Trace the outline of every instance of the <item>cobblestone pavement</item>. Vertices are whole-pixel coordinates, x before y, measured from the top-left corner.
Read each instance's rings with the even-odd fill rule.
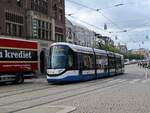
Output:
[[[40,113],[42,110],[42,113],[68,113],[66,112],[75,113],[150,113],[150,86],[149,69],[146,75],[146,70],[135,65],[130,65],[126,67],[126,73],[123,75],[107,78],[91,81],[73,84],[59,85],[48,85],[46,79],[44,78],[28,80],[22,85],[5,85],[0,87],[0,113]]]
[[[77,109],[73,112],[70,113],[150,113],[150,80],[146,75],[145,77],[146,70],[142,68],[140,68],[135,65],[131,65],[126,67],[126,74],[121,76],[116,77],[115,79],[122,82],[122,84],[120,84],[117,86],[106,88],[102,90],[97,90],[93,92],[90,92],[87,94],[82,95],[62,101],[53,103],[54,104],[60,105],[64,104],[67,105],[76,106]],[[148,73],[149,74],[150,74],[149,70]]]

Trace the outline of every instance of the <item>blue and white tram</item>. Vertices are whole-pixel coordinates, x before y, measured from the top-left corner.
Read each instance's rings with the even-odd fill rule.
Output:
[[[57,42],[59,43],[55,43],[50,46],[49,59],[47,73],[47,79],[48,83],[56,83],[73,82],[90,80],[99,78],[107,76],[111,76],[116,74],[120,74],[123,73],[123,69],[124,67],[122,62],[123,60],[123,56],[119,54],[114,53],[105,51],[104,50],[94,49],[89,47],[85,47],[67,43]]]

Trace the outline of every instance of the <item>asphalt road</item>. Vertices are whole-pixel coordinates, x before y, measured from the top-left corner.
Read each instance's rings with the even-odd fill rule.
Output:
[[[126,70],[124,75],[122,75],[90,81],[72,84],[60,85],[49,85],[45,78],[26,80],[24,84],[20,85],[6,85],[0,86],[0,113],[69,113],[125,113],[150,113],[150,76],[150,72],[148,69],[147,74],[145,69],[141,68],[136,65],[130,65],[126,66]]]

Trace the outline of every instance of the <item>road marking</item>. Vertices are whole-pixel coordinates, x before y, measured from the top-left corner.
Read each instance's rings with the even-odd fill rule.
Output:
[[[145,79],[147,80],[143,80],[142,83],[145,83],[150,82],[150,79]]]
[[[128,81],[125,79],[116,79],[108,82],[109,83],[121,82],[120,83]]]
[[[123,79],[118,82],[126,82],[128,80],[125,79]]]
[[[35,107],[28,109],[16,112],[14,113],[68,113],[73,111],[77,109],[76,108],[71,106],[54,106],[48,105],[45,105],[41,106]]]
[[[108,82],[109,83],[118,82],[122,79],[115,79]]]
[[[135,79],[131,81],[130,80],[130,84],[133,84],[141,80],[142,79]]]

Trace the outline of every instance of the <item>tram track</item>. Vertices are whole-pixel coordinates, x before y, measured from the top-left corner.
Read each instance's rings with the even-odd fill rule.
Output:
[[[38,87],[33,89],[32,87],[35,87],[33,86],[31,87],[32,89],[26,88],[19,90],[8,91],[6,92],[0,93],[0,98],[3,98],[16,95],[23,94],[30,92],[33,92],[47,89],[59,87],[63,87],[65,85],[50,85],[52,86],[48,85],[46,86],[38,88],[40,87]],[[89,83],[93,83],[93,81],[87,81],[89,82],[84,82],[80,85],[83,85]],[[99,78],[99,80],[100,80],[100,79]],[[96,81],[96,80],[95,79],[95,81]],[[105,80],[104,81],[105,83]],[[101,82],[102,82],[102,81],[101,80]],[[71,85],[72,85],[72,84],[71,83]]]
[[[103,89],[105,88],[114,86],[120,84],[120,82],[118,82],[115,80],[108,80],[107,82],[105,81],[104,80],[102,84],[102,81],[94,82],[92,81],[90,85],[82,86],[84,87],[79,86],[75,88],[61,91],[60,92],[56,92],[51,94],[40,96],[34,98],[26,99],[18,101],[8,103],[1,105],[0,104],[0,108],[13,105],[22,103],[26,103],[26,102],[28,103],[32,101],[41,100],[39,99],[48,98],[49,100],[49,97],[56,96],[56,95],[65,94],[70,92],[74,92],[75,93],[68,95],[70,96],[66,96],[58,98],[51,99],[50,101],[42,103],[41,103],[31,106],[26,107],[21,109],[22,110],[27,109],[38,106],[43,105],[49,103],[50,103],[64,99],[80,95],[80,94],[84,94],[85,92],[85,94],[93,91]],[[110,85],[105,85],[108,83],[110,83]],[[88,86],[88,89],[91,88],[90,90],[87,90],[87,88]],[[81,90],[86,90],[86,91],[81,92],[83,91]],[[95,87],[97,88],[93,88],[93,86]],[[19,108],[17,111],[20,110]],[[16,110],[13,111],[16,112]],[[47,101],[47,99],[45,100]]]
[[[35,87],[35,84],[33,81],[31,85],[31,81],[30,83],[26,82],[24,84],[16,85],[10,85],[10,84],[3,87],[2,85],[2,88],[6,90],[5,88],[8,88],[9,85],[9,89],[6,89],[9,91],[0,91],[0,94],[3,94],[13,92],[24,90],[29,89],[33,87]],[[38,86],[36,86],[36,87],[40,87]],[[2,90],[1,88],[0,90]],[[36,83],[36,85],[37,85],[37,84]],[[13,89],[12,90],[12,88],[13,88]],[[11,89],[11,90],[10,91],[10,89]]]
[[[34,92],[34,91],[44,90],[44,89],[52,88],[57,86],[45,86],[45,87],[37,88],[37,89],[28,89],[29,90],[21,89],[21,90],[17,90],[18,92],[16,93],[16,91],[13,91],[13,92],[7,92],[5,95],[0,96],[0,98],[9,97],[9,96],[18,95],[20,94],[28,93],[28,92]],[[9,93],[7,94],[7,93]],[[24,90],[25,90],[25,91]],[[13,93],[14,92],[14,93]],[[4,94],[4,93],[3,93]]]
[[[20,89],[11,90],[10,92],[10,90],[8,91],[0,92],[0,98],[8,97],[11,96],[25,93],[39,91],[39,90],[43,90],[56,87],[61,85],[54,85],[50,86],[48,83],[47,85],[43,87],[43,86],[38,87],[40,86],[36,86],[38,88],[32,88],[35,87],[35,86],[27,87]],[[99,79],[90,81],[82,82],[83,86],[85,82],[85,84],[88,83],[92,83],[96,81],[101,81],[105,80],[103,81],[108,80],[104,78],[104,79]],[[116,76],[114,77],[112,78],[114,78],[118,77]]]
[[[73,88],[69,89],[68,89],[61,91],[56,92],[49,94],[41,96],[35,97],[29,99],[25,99],[17,101],[15,101],[11,103],[4,104],[0,104],[0,108],[2,106],[4,106],[10,105],[16,103],[29,101],[38,99],[44,97],[52,96],[57,94],[61,94],[67,92],[74,91],[79,89],[86,88],[92,86],[94,86],[100,83],[103,84],[110,81],[111,80],[105,80],[101,81],[100,79],[100,81],[96,80],[93,81],[85,82],[81,84],[80,85],[80,86],[75,86],[75,88],[71,89]],[[22,94],[29,93],[36,91],[44,90],[47,89],[56,88],[59,86],[53,86],[51,87],[40,89],[35,90],[31,91],[17,93],[12,95],[8,95],[1,97],[0,98],[3,98],[12,96],[12,97],[16,95]],[[88,83],[91,83],[87,85],[84,85]],[[64,86],[60,86],[59,88],[63,87]],[[82,84],[84,86],[81,86]],[[71,86],[73,85],[72,83]],[[95,81],[97,82],[94,82]]]
[[[50,100],[50,101],[45,102],[34,105],[27,107],[15,110],[11,111],[11,113],[14,113],[28,109],[36,107],[43,105],[49,104],[55,102],[60,101],[74,97],[86,94],[99,90],[102,90],[108,88],[114,87],[119,85],[119,86],[123,86],[124,84],[122,83],[126,83],[124,82],[116,82],[109,85],[106,85],[105,87],[105,85],[101,87],[98,87],[88,90],[82,92],[82,91],[78,93],[75,94],[73,93],[67,96],[62,97]],[[121,83],[122,85],[120,85]],[[51,96],[50,94],[49,96]]]

